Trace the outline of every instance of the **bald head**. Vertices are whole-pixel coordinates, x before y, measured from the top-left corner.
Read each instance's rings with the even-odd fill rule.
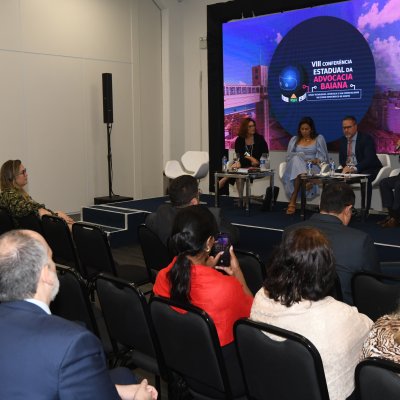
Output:
[[[13,230],[0,236],[0,301],[8,301],[21,300],[34,297],[36,292],[40,275],[42,270],[51,260],[51,256],[49,248],[46,242],[42,236],[35,232],[27,230]]]

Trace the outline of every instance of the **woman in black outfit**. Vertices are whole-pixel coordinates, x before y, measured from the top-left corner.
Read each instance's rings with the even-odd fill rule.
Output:
[[[263,153],[269,153],[268,146],[263,136],[257,133],[255,121],[251,118],[247,117],[242,120],[239,130],[237,138],[235,142],[235,151],[239,159],[230,168],[236,168],[259,167],[260,163],[260,159]],[[243,180],[239,179],[231,179],[229,183],[233,184],[236,180],[239,194],[243,195]],[[219,188],[222,188],[229,179],[230,178],[222,178],[219,182]]]

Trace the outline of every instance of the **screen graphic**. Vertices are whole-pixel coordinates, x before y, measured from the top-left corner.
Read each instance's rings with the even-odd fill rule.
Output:
[[[303,116],[311,116],[316,124],[317,131],[324,136],[331,151],[337,149],[337,140],[342,136],[341,119],[347,115],[354,115],[359,122],[359,131],[371,134],[374,138],[378,152],[393,153],[400,135],[400,0],[380,0],[372,2],[354,0],[346,2],[229,22],[223,25],[224,95],[224,120],[225,148],[233,148],[240,122],[243,117],[249,116],[256,120],[258,132],[264,136],[272,150],[285,150],[292,135],[296,135],[298,122]]]

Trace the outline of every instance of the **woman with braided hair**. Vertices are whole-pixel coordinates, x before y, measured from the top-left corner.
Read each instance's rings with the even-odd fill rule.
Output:
[[[247,285],[232,247],[230,249],[231,262],[229,267],[217,267],[221,252],[214,257],[209,255],[214,244],[214,237],[218,232],[216,221],[213,215],[207,208],[200,205],[195,205],[180,209],[175,218],[169,245],[175,249],[177,255],[172,261],[170,265],[159,272],[154,285],[153,290],[156,295],[172,299],[181,303],[189,303],[204,310],[211,318],[215,324],[223,354],[225,359],[229,377],[235,396],[244,394],[244,387],[237,359],[233,341],[233,323],[240,318],[249,316],[253,297]],[[220,273],[218,269],[224,270],[225,274]]]
[[[359,313],[357,309],[335,299],[329,295],[336,276],[334,260],[328,239],[318,229],[310,227],[299,227],[290,231],[276,250],[266,269],[266,279],[263,286],[255,296],[250,318],[256,321],[263,322],[298,333],[312,342],[320,354],[324,369],[330,400],[338,400],[353,399],[354,383],[354,372],[360,356],[363,342],[372,326],[372,321],[365,315]]]

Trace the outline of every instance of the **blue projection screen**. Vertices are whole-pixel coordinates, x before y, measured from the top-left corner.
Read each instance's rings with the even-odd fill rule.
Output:
[[[241,119],[246,116],[256,119],[258,132],[264,136],[272,150],[285,150],[291,136],[297,134],[298,121],[304,116],[310,116],[314,119],[318,132],[324,135],[330,150],[337,150],[337,140],[342,136],[341,119],[346,115],[354,115],[359,122],[359,130],[373,135],[378,153],[394,153],[397,141],[400,137],[400,0],[378,0],[373,2],[354,0],[345,2],[228,22],[223,25],[224,122],[225,148],[233,148]]]

